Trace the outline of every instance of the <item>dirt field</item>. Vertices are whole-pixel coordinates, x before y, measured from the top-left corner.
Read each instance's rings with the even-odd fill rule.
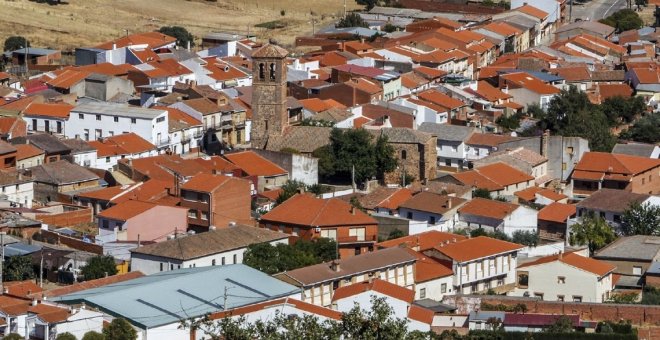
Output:
[[[24,0],[0,0],[0,45],[8,35],[22,35],[28,38],[33,46],[69,50],[77,46],[93,46],[97,44],[125,34],[126,29],[130,32],[151,31],[166,25],[177,25],[185,27],[197,37],[209,31],[233,30],[238,32],[255,34],[261,39],[273,38],[283,45],[291,45],[296,35],[310,34],[312,30],[311,20],[315,19],[317,29],[330,23],[343,11],[344,0],[220,0],[216,2],[206,1],[164,0],[65,0],[69,2],[54,6],[44,2]],[[280,19],[287,24],[286,28],[271,30],[253,27],[257,24]],[[348,10],[359,8],[353,0],[346,0]]]

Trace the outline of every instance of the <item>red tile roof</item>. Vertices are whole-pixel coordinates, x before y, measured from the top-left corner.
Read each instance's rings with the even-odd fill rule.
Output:
[[[45,151],[38,148],[31,144],[17,144],[12,146],[17,149],[16,150],[16,159],[20,161],[21,160],[27,159],[33,157],[45,154]]]
[[[467,105],[467,104],[457,99],[450,97],[443,93],[431,89],[418,93],[417,97],[426,100],[450,110],[456,109]]]
[[[518,266],[518,268],[526,268],[556,261],[561,262],[579,269],[585,271],[592,273],[600,277],[604,276],[616,269],[617,267],[606,262],[587,257],[581,256],[573,252],[569,252],[569,253],[546,256],[532,262],[529,262]]]
[[[133,132],[107,137],[100,140],[87,142],[91,147],[97,150],[98,157],[105,157],[121,155],[137,154],[146,152],[157,149],[156,147],[148,141],[144,139]]]
[[[420,251],[416,251],[412,249],[408,249],[406,250],[417,258],[415,265],[415,277],[414,279],[416,284],[436,279],[453,275],[452,264],[450,261],[443,261],[428,257]]]
[[[377,204],[377,208],[381,208],[393,210],[398,209],[399,206],[410,198],[412,197],[412,193],[409,189],[405,188],[400,188],[402,189],[397,190],[384,200]]]
[[[24,281],[11,281],[3,283],[4,287],[8,290],[8,294],[14,296],[24,298],[30,298],[31,294],[35,293],[39,293],[43,291],[43,289],[37,285],[34,281],[30,280]]]
[[[630,179],[633,176],[638,174],[655,168],[660,167],[660,159],[656,159],[620,154],[615,154],[600,152],[587,152],[582,157],[576,166],[572,178],[589,179],[584,177],[590,177],[594,179],[598,179],[603,177],[608,178],[613,176],[617,179],[626,178]]]
[[[495,191],[504,189],[503,186],[493,181],[475,170],[467,171],[452,174],[451,176],[462,183],[464,185],[469,186],[473,186],[477,188],[486,189],[489,191]]]
[[[500,135],[483,133],[473,133],[470,137],[466,142],[466,144],[473,145],[478,145],[485,146],[496,147],[500,144],[514,139],[513,137],[504,135]]]
[[[321,199],[309,194],[296,194],[261,217],[261,221],[265,223],[272,222],[276,222],[305,226],[340,226],[363,225],[376,225],[377,221],[370,216],[364,213],[358,209],[354,209],[350,204],[339,199]]]
[[[410,248],[418,248],[417,251],[422,251],[427,250],[444,243],[461,241],[467,239],[467,237],[461,235],[455,234],[432,230],[418,234],[406,236],[391,240],[384,241],[376,244],[377,248],[387,248],[403,246]]]
[[[432,325],[435,314],[433,310],[428,309],[415,305],[411,305],[408,311],[408,317],[409,319],[424,323],[430,325]]]
[[[542,95],[546,95],[557,94],[561,92],[557,87],[547,84],[539,79],[527,73],[523,72],[519,72],[517,73],[511,73],[500,75],[500,79],[504,79],[505,83],[515,86],[515,87],[524,88]]]
[[[24,115],[29,117],[34,116],[48,117],[53,118],[68,119],[70,112],[75,106],[64,103],[31,103],[23,112]]]
[[[206,173],[199,173],[193,177],[182,186],[181,189],[194,191],[198,191],[202,192],[211,193],[220,188],[233,181],[244,181],[244,180],[237,178],[227,176],[210,174]]]
[[[459,210],[459,214],[466,214],[487,217],[495,219],[502,220],[520,206],[518,205],[510,203],[487,199],[477,197],[463,205]]]
[[[515,10],[524,13],[542,20],[548,17],[548,13],[536,7],[526,4],[523,6],[519,7],[513,10]]]
[[[512,98],[512,96],[503,92],[499,89],[491,85],[485,81],[479,81],[477,87],[473,92],[483,98],[491,102],[495,102],[500,100],[504,100]]]
[[[115,275],[93,280],[91,280],[67,286],[55,288],[41,293],[33,293],[32,296],[36,297],[40,297],[44,296],[49,297],[54,297],[61,296],[85,290],[95,288],[102,287],[107,285],[126,281],[142,277],[144,274],[138,271],[133,271],[128,273]]]
[[[510,185],[534,180],[535,178],[523,172],[504,163],[499,162],[486,165],[473,170],[478,172],[492,181],[502,186],[506,186]]]
[[[332,300],[335,301],[346,298],[349,298],[362,293],[372,291],[403,301],[408,302],[410,305],[414,299],[415,292],[414,291],[380,279],[375,279],[371,282],[366,281],[358,283],[351,284],[347,286],[340,287],[335,290]]]
[[[538,220],[542,220],[560,223],[566,223],[567,219],[576,215],[576,206],[571,204],[565,204],[561,203],[553,202],[540,210],[538,214]]]
[[[126,221],[130,219],[156,207],[157,205],[153,203],[139,201],[130,200],[113,206],[101,212],[96,216],[100,217],[115,220],[122,221]]]
[[[335,320],[340,320],[342,316],[342,313],[338,311],[304,302],[299,300],[286,298],[282,298],[261,303],[248,305],[244,307],[232,309],[226,312],[213,313],[209,317],[212,321],[230,316],[238,316],[261,311],[267,308],[279,307],[283,307],[286,305],[291,305],[295,308],[313,315],[321,316]]]
[[[31,313],[37,314],[40,319],[50,324],[59,323],[66,321],[70,317],[69,308],[62,308],[51,305],[40,303],[35,306],[29,307],[28,311]]]
[[[50,80],[45,83],[55,88],[68,89],[74,85],[82,81],[92,73],[89,72],[81,71],[69,69],[57,74],[55,78]]]
[[[467,262],[496,255],[515,251],[523,248],[525,246],[509,242],[482,236],[480,236],[455,243],[451,243],[448,245],[434,247],[434,249],[448,257],[458,262]]]
[[[252,151],[243,151],[235,153],[225,154],[224,157],[234,164],[239,167],[249,176],[273,176],[286,175],[288,172],[272,162]]]
[[[113,198],[129,189],[130,188],[124,188],[121,186],[114,186],[110,187],[106,187],[101,189],[90,191],[82,192],[76,195],[83,198],[87,198],[106,201],[111,201]]]

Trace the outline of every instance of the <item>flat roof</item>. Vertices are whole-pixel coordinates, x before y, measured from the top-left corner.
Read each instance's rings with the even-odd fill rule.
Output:
[[[81,113],[94,114],[119,116],[135,118],[152,119],[164,114],[167,115],[167,110],[149,109],[140,107],[130,106],[124,104],[101,102],[88,102],[79,105],[72,109],[70,113]]]

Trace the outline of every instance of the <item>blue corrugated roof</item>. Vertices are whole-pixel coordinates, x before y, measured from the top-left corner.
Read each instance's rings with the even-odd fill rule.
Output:
[[[24,244],[25,243],[13,243],[5,245],[4,253],[6,257],[19,256],[27,255],[36,252],[42,248],[40,246]]]
[[[125,318],[135,325],[145,328],[149,328],[176,323],[189,318],[200,317],[209,313],[223,310],[225,298],[225,286],[227,290],[227,308],[231,309],[299,293],[299,289],[259,271],[241,264],[192,268],[163,272],[123,282],[70,294],[53,299],[53,300],[66,303],[77,303],[84,302],[89,305],[95,306],[109,314]]]

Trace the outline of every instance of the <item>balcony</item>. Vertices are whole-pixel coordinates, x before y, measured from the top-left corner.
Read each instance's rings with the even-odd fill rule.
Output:
[[[162,137],[158,139],[155,144],[158,147],[165,147],[171,144],[171,140],[170,137],[162,138]]]

